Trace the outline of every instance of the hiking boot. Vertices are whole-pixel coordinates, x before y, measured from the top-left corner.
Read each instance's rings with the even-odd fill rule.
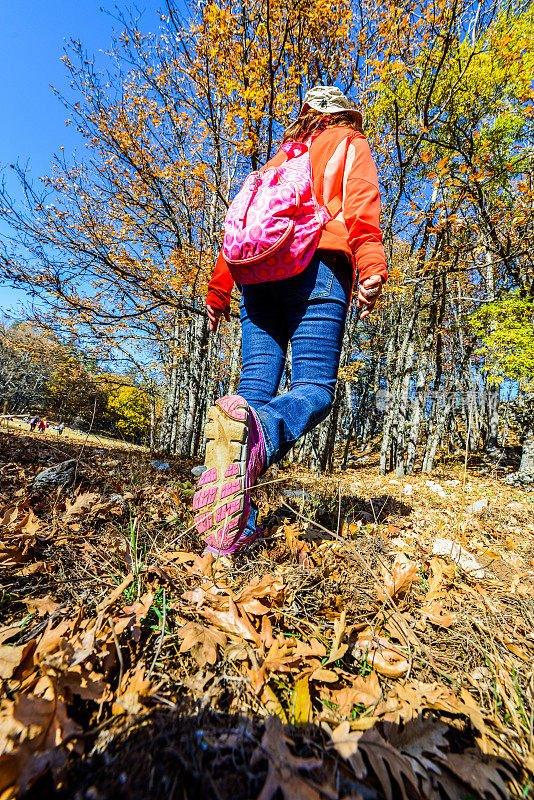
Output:
[[[257,525],[259,510],[256,504],[251,499],[251,511],[245,527],[243,531],[233,545],[231,550],[224,553],[217,548],[216,549],[207,544],[203,553],[212,552],[215,556],[224,555],[232,557],[239,551],[246,548],[263,537],[263,528]]]
[[[199,480],[198,489],[193,498],[193,511],[202,511],[195,516],[194,522],[198,532],[202,535],[210,551],[216,554],[234,553],[258,537],[252,534],[243,536],[251,512],[250,489],[255,483],[265,464],[265,448],[262,435],[256,415],[243,398],[236,395],[222,397],[210,408],[206,430],[206,470]]]

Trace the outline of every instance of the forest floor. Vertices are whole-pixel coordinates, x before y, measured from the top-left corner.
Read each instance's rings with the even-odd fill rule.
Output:
[[[0,797],[101,799],[182,798],[295,800],[531,797],[534,793],[534,496],[507,484],[475,457],[465,467],[461,457],[438,466],[431,478],[419,474],[402,480],[378,475],[373,453],[361,467],[320,477],[306,470],[270,470],[257,492],[267,536],[233,562],[202,555],[203,546],[192,528],[193,463],[172,460],[168,469],[154,468],[148,452],[115,447],[2,431],[0,435],[0,675],[3,693],[0,708]],[[31,481],[42,469],[76,457],[75,483],[62,490],[34,497]]]

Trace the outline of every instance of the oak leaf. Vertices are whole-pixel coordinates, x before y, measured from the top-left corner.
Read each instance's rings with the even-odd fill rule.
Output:
[[[288,721],[286,713],[280,701],[273,690],[266,684],[263,689],[260,699],[269,714],[278,716],[285,725]]]
[[[348,644],[341,644],[346,630],[346,610],[344,610],[339,619],[334,621],[334,638],[328,658],[324,665],[325,666],[336,661],[344,656],[348,649]]]
[[[48,614],[52,614],[60,607],[60,603],[53,601],[51,597],[48,595],[43,598],[25,598],[24,600],[29,612],[36,612],[39,617],[42,617]]]
[[[334,670],[328,670],[321,667],[317,667],[310,675],[310,680],[326,683],[334,683],[338,681],[339,677],[338,673]]]
[[[35,640],[32,640],[25,645],[15,646],[4,645],[0,646],[0,678],[5,680],[11,678],[15,672],[35,645]]]
[[[233,597],[234,601],[244,610],[249,613],[261,615],[265,613],[273,605],[280,606],[283,602],[285,592],[285,588],[280,579],[273,575],[267,574],[261,580],[257,577],[253,578],[249,584]],[[260,604],[259,600],[265,600],[268,602]]]
[[[142,699],[147,698],[150,694],[151,686],[151,682],[149,678],[145,678],[145,668],[143,664],[138,664],[134,672],[128,671],[123,678],[115,701],[112,706],[112,714],[117,715],[124,713],[135,714],[143,710]]]
[[[411,759],[414,772],[424,779],[428,778],[428,771],[439,773],[439,768],[436,764],[435,757],[442,757],[449,749],[449,744],[445,736],[449,729],[447,725],[430,716],[425,719],[420,716],[401,727],[386,724],[385,731],[389,743]]]
[[[282,642],[275,640],[271,646],[264,660],[258,669],[250,669],[248,675],[254,692],[259,693],[270,672],[289,672],[294,664],[294,657],[290,650],[289,646],[286,642]]]
[[[120,585],[115,588],[104,600],[99,603],[97,610],[99,612],[103,611],[110,607],[121,595],[126,588],[133,582],[134,578],[133,573],[129,573],[123,580]]]
[[[180,653],[190,652],[197,662],[199,667],[203,667],[207,663],[214,665],[217,660],[217,647],[224,648],[227,642],[227,638],[225,634],[217,629],[193,622],[188,622],[178,631],[178,635],[183,639],[180,648]]]
[[[362,732],[351,731],[350,724],[348,721],[344,721],[332,732],[331,737],[332,741],[337,752],[346,760],[356,757],[353,765],[352,765],[357,777],[363,777],[366,773],[365,765],[359,753],[359,741],[363,734]]]
[[[72,630],[73,625],[72,620],[61,620],[54,628],[52,619],[50,619],[46,629],[39,641],[36,648],[36,655],[40,657],[49,653],[53,653],[59,649],[65,636]]]
[[[358,742],[359,749],[364,752],[370,765],[382,787],[383,792],[387,800],[396,800],[400,797],[407,800],[413,796],[418,796],[417,778],[413,770],[410,759],[401,753],[387,742],[375,728],[363,732]],[[397,789],[392,785],[391,776],[396,781]]]
[[[228,598],[229,602],[229,606],[228,611],[215,610],[207,607],[200,609],[199,613],[210,622],[217,627],[228,633],[237,635],[244,639],[255,642],[257,645],[261,645],[261,638],[252,625],[245,612],[241,615],[238,608],[231,598]]]
[[[444,602],[441,600],[434,600],[429,603],[427,603],[421,608],[422,622],[423,626],[427,619],[433,624],[439,627],[448,628],[450,627],[458,621],[458,615],[452,612],[447,612],[444,608]]]
[[[409,590],[413,582],[417,576],[417,565],[413,562],[403,553],[398,553],[392,566],[391,571],[385,568],[383,570],[383,584],[376,587],[377,596],[380,601],[394,598],[397,594],[405,593]]]
[[[339,707],[339,714],[346,717],[351,711],[355,704],[359,704],[363,705],[367,708],[372,706],[379,702],[382,696],[382,693],[376,672],[372,672],[369,676],[365,677],[361,676],[356,677],[351,686],[342,689],[332,694],[332,699]]]
[[[296,645],[293,654],[295,657],[304,658],[324,658],[327,654],[325,646],[315,638],[312,638],[309,643],[299,639],[296,640]]]
[[[434,600],[445,596],[446,592],[446,588],[444,584],[444,580],[450,581],[454,579],[455,571],[455,567],[454,563],[450,563],[439,557],[435,557],[431,559],[429,566],[430,574],[428,581],[428,590],[425,597],[425,604]]]
[[[64,521],[67,522],[78,519],[86,514],[90,511],[92,506],[100,500],[100,495],[97,493],[92,493],[88,492],[78,496],[74,502],[67,501],[66,506],[66,511],[64,515]]]
[[[323,800],[330,797],[334,800],[337,796],[337,792],[325,793],[324,787],[320,787],[302,775],[301,771],[307,772],[319,768],[322,764],[322,760],[310,758],[298,758],[291,753],[288,746],[291,740],[284,736],[282,724],[278,716],[268,717],[265,723],[265,730],[260,746],[254,751],[251,761],[251,766],[257,764],[262,758],[267,757],[268,763],[268,771],[265,783],[257,800],[272,800],[280,792],[285,800]]]
[[[46,676],[40,678],[35,685],[32,694],[19,694],[14,701],[5,700],[0,708],[0,793],[2,797],[10,797],[22,795],[36,779],[48,768],[63,765],[66,755],[64,749],[57,747],[68,737],[81,733],[81,728],[68,717],[64,698],[58,692],[54,682]]]
[[[152,605],[154,598],[154,592],[147,592],[141,596],[139,600],[134,602],[130,605],[124,606],[121,610],[120,615],[114,619],[114,624],[116,635],[118,635],[128,628],[130,628],[134,641],[138,642],[141,637],[141,622],[147,615]]]
[[[478,796],[494,800],[508,800],[510,795],[502,776],[502,773],[508,781],[512,777],[511,766],[502,761],[494,759],[483,759],[465,752],[461,753],[449,753],[442,763],[456,777],[465,783]]]
[[[112,699],[112,694],[109,685],[105,680],[103,675],[84,665],[78,664],[61,673],[57,679],[62,694],[69,700],[69,693],[94,702],[106,702]]]

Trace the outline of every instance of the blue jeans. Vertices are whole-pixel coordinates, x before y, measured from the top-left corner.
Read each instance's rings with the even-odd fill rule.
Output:
[[[302,274],[288,279],[243,286],[240,305],[242,332],[242,372],[238,391],[256,412],[264,437],[266,452],[266,467],[282,459],[298,439],[327,417],[333,402],[345,323],[352,285],[352,266],[343,255],[318,250]],[[282,376],[289,342],[291,346],[292,371],[290,388],[287,392],[277,395]]]

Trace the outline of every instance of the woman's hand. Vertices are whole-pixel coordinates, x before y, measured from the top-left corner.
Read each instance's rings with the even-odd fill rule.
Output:
[[[209,319],[210,332],[215,333],[217,330],[219,319],[223,314],[226,321],[230,322],[230,314],[228,310],[223,311],[210,305],[206,305],[207,310]]]
[[[360,319],[363,319],[372,312],[376,303],[382,292],[383,280],[380,275],[375,275],[366,279],[360,284],[358,294],[358,307],[363,309],[360,315]]]

